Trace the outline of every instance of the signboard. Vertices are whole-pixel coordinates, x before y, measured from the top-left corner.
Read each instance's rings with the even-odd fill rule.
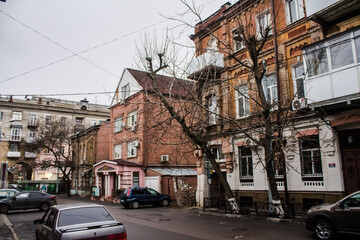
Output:
[[[329,163],[329,168],[335,168],[336,166],[336,164],[334,163]]]

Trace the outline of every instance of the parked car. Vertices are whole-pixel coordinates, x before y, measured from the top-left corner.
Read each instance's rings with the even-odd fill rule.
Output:
[[[57,204],[56,197],[55,195],[52,195],[38,191],[23,191],[25,192],[21,192],[14,195],[9,198],[1,199],[0,202],[0,213],[4,213],[5,214],[10,210],[16,210],[35,209],[37,208],[43,211],[48,211],[49,207]]]
[[[159,193],[153,189],[149,188],[131,188],[126,190],[125,190],[124,194],[121,195],[120,202],[125,208],[130,208],[130,207],[135,209],[139,207],[141,205],[155,205],[168,206],[170,202],[170,197],[167,195]]]
[[[0,199],[7,198],[8,198],[20,192],[14,189],[0,189]]]
[[[63,205],[59,205],[53,206],[46,212],[42,218],[34,221],[34,224],[38,224],[35,233],[37,240],[45,240],[49,239],[53,240],[82,239],[106,239],[127,240],[127,234],[125,228],[122,223],[119,223],[104,206],[96,204],[65,204]]]
[[[309,209],[306,215],[306,219],[305,220],[307,229],[313,231],[318,239],[325,240],[333,239],[335,235],[339,232],[360,234],[360,191],[357,191],[334,203],[323,204],[315,206]]]

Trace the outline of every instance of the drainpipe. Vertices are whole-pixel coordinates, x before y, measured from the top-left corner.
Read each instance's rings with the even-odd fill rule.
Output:
[[[75,171],[76,169],[75,174],[76,174],[75,179],[76,192],[75,194],[79,193],[78,192],[78,178],[79,170],[78,172],[79,158],[79,140],[78,133],[76,133],[77,145],[77,158],[75,166]]]

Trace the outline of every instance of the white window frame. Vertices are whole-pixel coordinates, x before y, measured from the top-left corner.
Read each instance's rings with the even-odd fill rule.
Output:
[[[216,161],[219,162],[225,162],[226,160],[225,161],[225,156],[222,151],[222,146],[211,146],[211,152],[212,152],[214,156]]]
[[[233,36],[233,50],[236,51],[234,52],[239,51],[245,48],[245,44],[240,35],[239,31],[238,29],[234,29],[232,32]],[[234,38],[237,36],[239,37],[237,38],[241,38],[241,39],[242,40]]]
[[[294,96],[295,96],[298,98],[305,98],[306,94],[305,93],[305,73],[304,64],[303,62],[299,62],[299,63],[293,65],[292,68],[292,75],[294,92]],[[298,75],[298,73],[297,69],[303,70],[302,71],[302,75]],[[302,86],[298,86],[298,83],[301,82]],[[298,89],[301,88],[301,90]]]
[[[137,155],[137,149],[136,144],[137,146],[137,142],[136,140],[134,141],[128,142],[127,147],[127,157],[136,157]]]
[[[84,124],[84,118],[78,117],[77,118],[76,116],[75,121],[76,126],[83,126]]]
[[[217,52],[218,50],[217,43],[217,39],[213,36],[211,37],[210,38],[207,45],[207,50],[210,51]]]
[[[249,93],[249,89],[247,84],[243,84],[243,85],[238,86],[235,91],[236,91],[236,118],[239,119],[248,117],[250,114],[250,108]],[[240,106],[241,108],[240,102],[242,102],[242,108],[244,111],[243,115],[240,115]]]
[[[20,111],[13,111],[12,114],[12,120],[21,121],[22,119],[22,112]]]
[[[276,105],[278,100],[277,86],[276,75],[274,74],[270,74],[268,75],[263,77],[262,82],[264,92],[266,99],[267,102],[272,105]],[[267,79],[270,79],[273,78],[274,82],[273,84],[269,84],[269,80]]]
[[[129,130],[134,130],[136,126],[137,122],[137,111],[133,111],[133,112],[128,113],[127,118],[127,127],[131,129]]]
[[[129,83],[125,84],[125,85],[121,87],[121,92],[122,100],[124,100],[130,96],[130,84]]]
[[[209,120],[209,124],[212,125],[216,125],[218,120],[218,102],[216,98],[216,96],[211,96],[210,98],[209,96],[208,102]]]
[[[35,139],[36,131],[31,129],[29,129],[28,133],[28,137],[30,141],[33,141]]]
[[[38,116],[35,114],[31,114],[30,117],[30,126],[35,126],[36,125]]]
[[[302,145],[302,141],[306,141],[305,137],[309,137],[311,136],[307,136],[299,139],[300,144],[299,144],[301,160],[302,177],[322,177],[323,175],[324,170],[322,165],[323,161],[321,154],[321,147],[320,142],[317,144],[319,144],[318,147],[306,148],[305,149]],[[304,153],[306,152],[310,152],[311,168],[312,173],[310,174],[306,174],[304,168],[305,162],[304,157]],[[321,173],[315,173],[315,163],[314,156],[317,151],[320,159]],[[316,140],[318,141],[320,140],[318,139]],[[317,137],[318,138],[318,135],[316,135]]]
[[[122,144],[118,144],[114,146],[114,159],[121,159],[122,157]]]
[[[21,139],[21,127],[11,127],[11,135],[10,137],[11,141],[20,141]]]
[[[239,169],[240,179],[253,179],[254,176],[253,163],[252,151],[251,148],[243,147],[238,147],[239,165]],[[242,155],[241,152],[242,149],[250,149],[251,153],[251,155]],[[241,160],[245,160],[246,164],[246,175],[243,173],[242,172],[243,167],[242,165],[243,161]],[[250,172],[251,169],[251,175],[249,174]]]
[[[305,13],[303,4],[303,0],[285,0],[286,17],[288,25],[289,24],[291,24],[305,17]],[[294,5],[294,9],[291,8],[291,3],[295,4]],[[296,12],[292,12],[293,9]],[[293,16],[294,15],[296,16]]]
[[[122,131],[122,117],[115,119],[114,124],[114,131],[115,133],[118,132]]]
[[[257,31],[258,39],[260,39],[263,37],[263,33],[267,26],[270,26],[269,36],[270,35],[272,34],[272,21],[271,14],[269,10],[266,10],[257,16],[256,19]],[[264,19],[264,21],[261,20]]]

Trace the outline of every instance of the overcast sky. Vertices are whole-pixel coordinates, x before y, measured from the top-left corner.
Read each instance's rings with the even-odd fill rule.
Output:
[[[108,105],[111,100],[112,94],[82,95],[66,95],[60,96],[55,94],[114,92],[124,68],[128,67],[137,68],[136,62],[137,60],[135,42],[140,45],[142,36],[147,34],[153,35],[155,31],[160,35],[164,34],[166,28],[170,28],[177,33],[184,27],[172,28],[179,23],[166,19],[160,15],[173,16],[185,12],[186,8],[179,0],[76,0],[7,0],[7,2],[0,2],[0,93],[4,98],[4,95],[46,95],[50,97],[78,100],[86,98],[92,103],[104,104]],[[222,0],[196,0],[196,5],[202,7],[202,14],[204,18],[210,15],[228,1]],[[189,30],[179,38],[185,45],[189,41],[188,36],[194,32]],[[186,18],[195,22],[195,17],[189,13]],[[16,96],[23,99],[25,96]]]

